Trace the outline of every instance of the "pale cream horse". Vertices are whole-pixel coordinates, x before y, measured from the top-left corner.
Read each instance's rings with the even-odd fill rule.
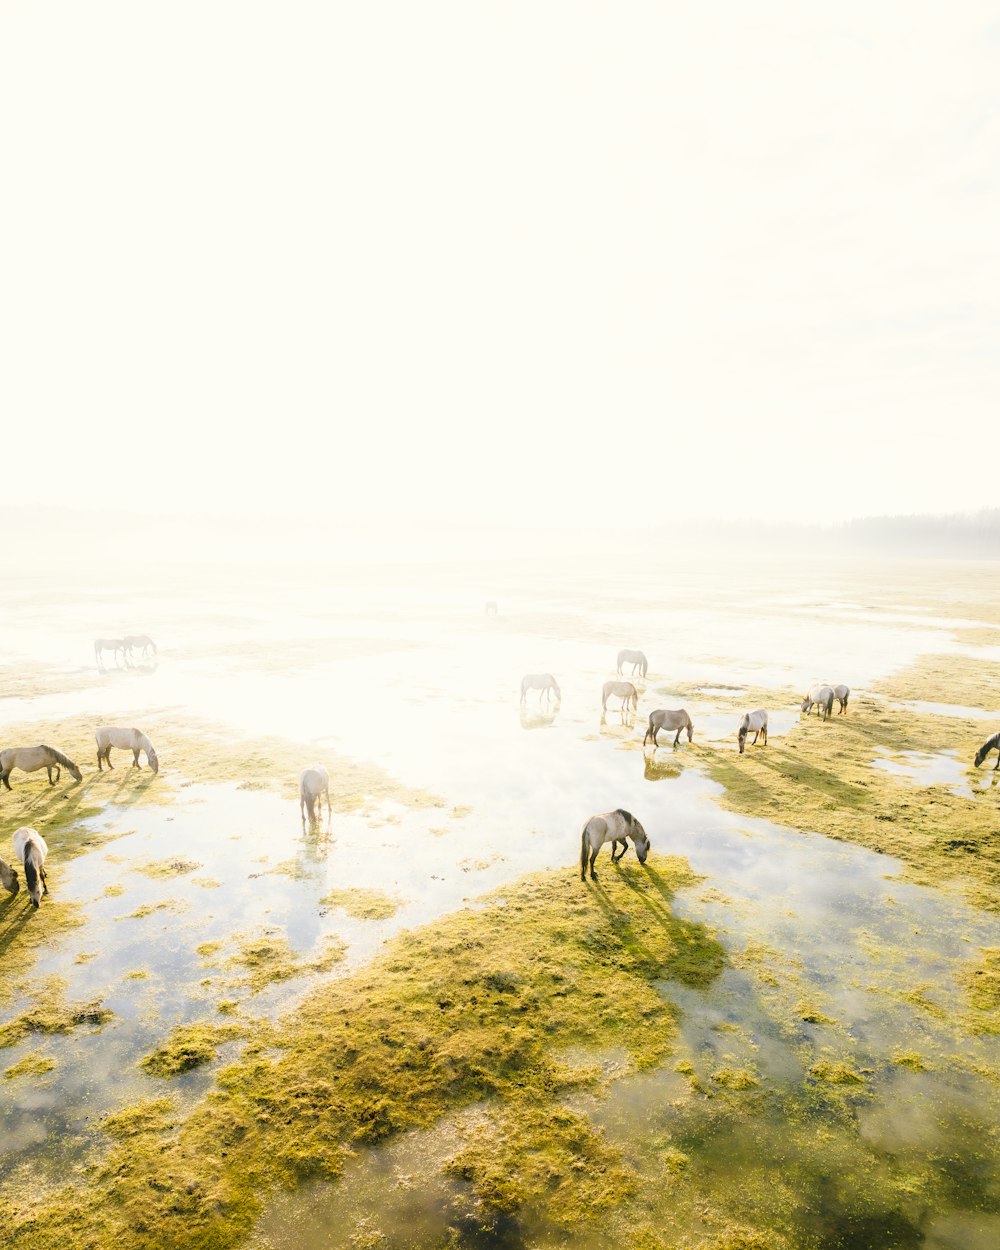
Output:
[[[76,764],[61,752],[47,745],[40,745],[31,747],[10,748],[0,751],[0,782],[10,791],[9,777],[10,773],[15,767],[27,773],[46,768],[50,786],[55,784],[61,778],[61,768],[66,768],[78,783],[82,778],[82,773]]]
[[[95,737],[97,744],[97,757],[99,771],[103,771],[103,763],[107,763],[109,769],[113,768],[110,758],[110,751],[112,747],[123,750],[131,750],[133,754],[133,767],[140,768],[139,759],[140,752],[145,752],[148,765],[154,774],[158,773],[158,757],[149,738],[136,728],[103,726],[96,730]]]

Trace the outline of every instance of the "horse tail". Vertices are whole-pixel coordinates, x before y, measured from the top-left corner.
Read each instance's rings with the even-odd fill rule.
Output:
[[[826,704],[826,718],[829,718],[831,716],[834,699],[832,692]]]
[[[585,879],[587,861],[588,843],[588,836],[589,820],[583,829],[581,839],[581,855],[580,859],[581,875],[581,879]]]

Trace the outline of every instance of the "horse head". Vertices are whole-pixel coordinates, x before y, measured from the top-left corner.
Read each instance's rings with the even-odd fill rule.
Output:
[[[150,746],[147,752],[147,761],[154,775],[158,773],[159,768],[158,757],[154,749]]]
[[[985,743],[976,753],[974,761],[975,767],[979,767],[988,753],[989,749]]]
[[[631,833],[637,857],[640,863],[645,863],[651,844],[640,822],[633,817],[632,824]]]
[[[739,754],[743,754],[745,749],[745,743],[748,730],[746,724],[741,724],[738,731]]]
[[[69,767],[69,771],[77,783],[82,782],[82,773],[78,766],[72,763]]]

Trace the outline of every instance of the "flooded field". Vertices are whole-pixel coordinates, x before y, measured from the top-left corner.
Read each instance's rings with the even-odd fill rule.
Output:
[[[994,1247],[1000,1239],[1000,774],[971,768],[975,747],[1000,725],[1000,650],[980,643],[1000,625],[1000,577],[990,565],[652,568],[636,559],[615,567],[467,566],[330,570],[321,580],[268,571],[42,592],[36,579],[9,577],[0,593],[0,747],[49,742],[81,766],[83,782],[14,772],[0,799],[0,855],[9,860],[14,829],[31,824],[48,840],[48,894],[36,912],[25,893],[0,898],[0,1133],[4,1154],[0,1215],[13,1246],[399,1247],[520,1246],[767,1248]],[[653,844],[647,865],[598,857],[596,883],[579,880],[579,831],[590,814],[622,807],[640,818]],[[139,726],[157,746],[159,775],[114,752],[114,771],[98,773],[93,731],[101,723]],[[620,647],[641,648],[650,660],[634,716],[600,700]],[[93,662],[93,638],[148,631],[160,648],[128,668]],[[300,817],[297,773],[314,762],[330,769],[332,810],[313,825]],[[801,693],[818,679],[852,686],[847,714],[800,716]],[[643,748],[650,711],[686,707],[694,740]],[[737,753],[738,718],[756,706],[769,709],[769,742]],[[517,697],[527,672],[552,672],[562,698]]]

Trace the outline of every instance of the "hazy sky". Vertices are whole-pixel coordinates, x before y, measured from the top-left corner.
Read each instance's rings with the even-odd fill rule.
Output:
[[[865,513],[955,510],[997,505],[1000,395],[1000,8],[994,3],[867,0],[863,3],[450,3],[0,2],[0,417],[4,427],[3,502],[296,513],[324,519],[638,522],[680,515],[829,521]]]

